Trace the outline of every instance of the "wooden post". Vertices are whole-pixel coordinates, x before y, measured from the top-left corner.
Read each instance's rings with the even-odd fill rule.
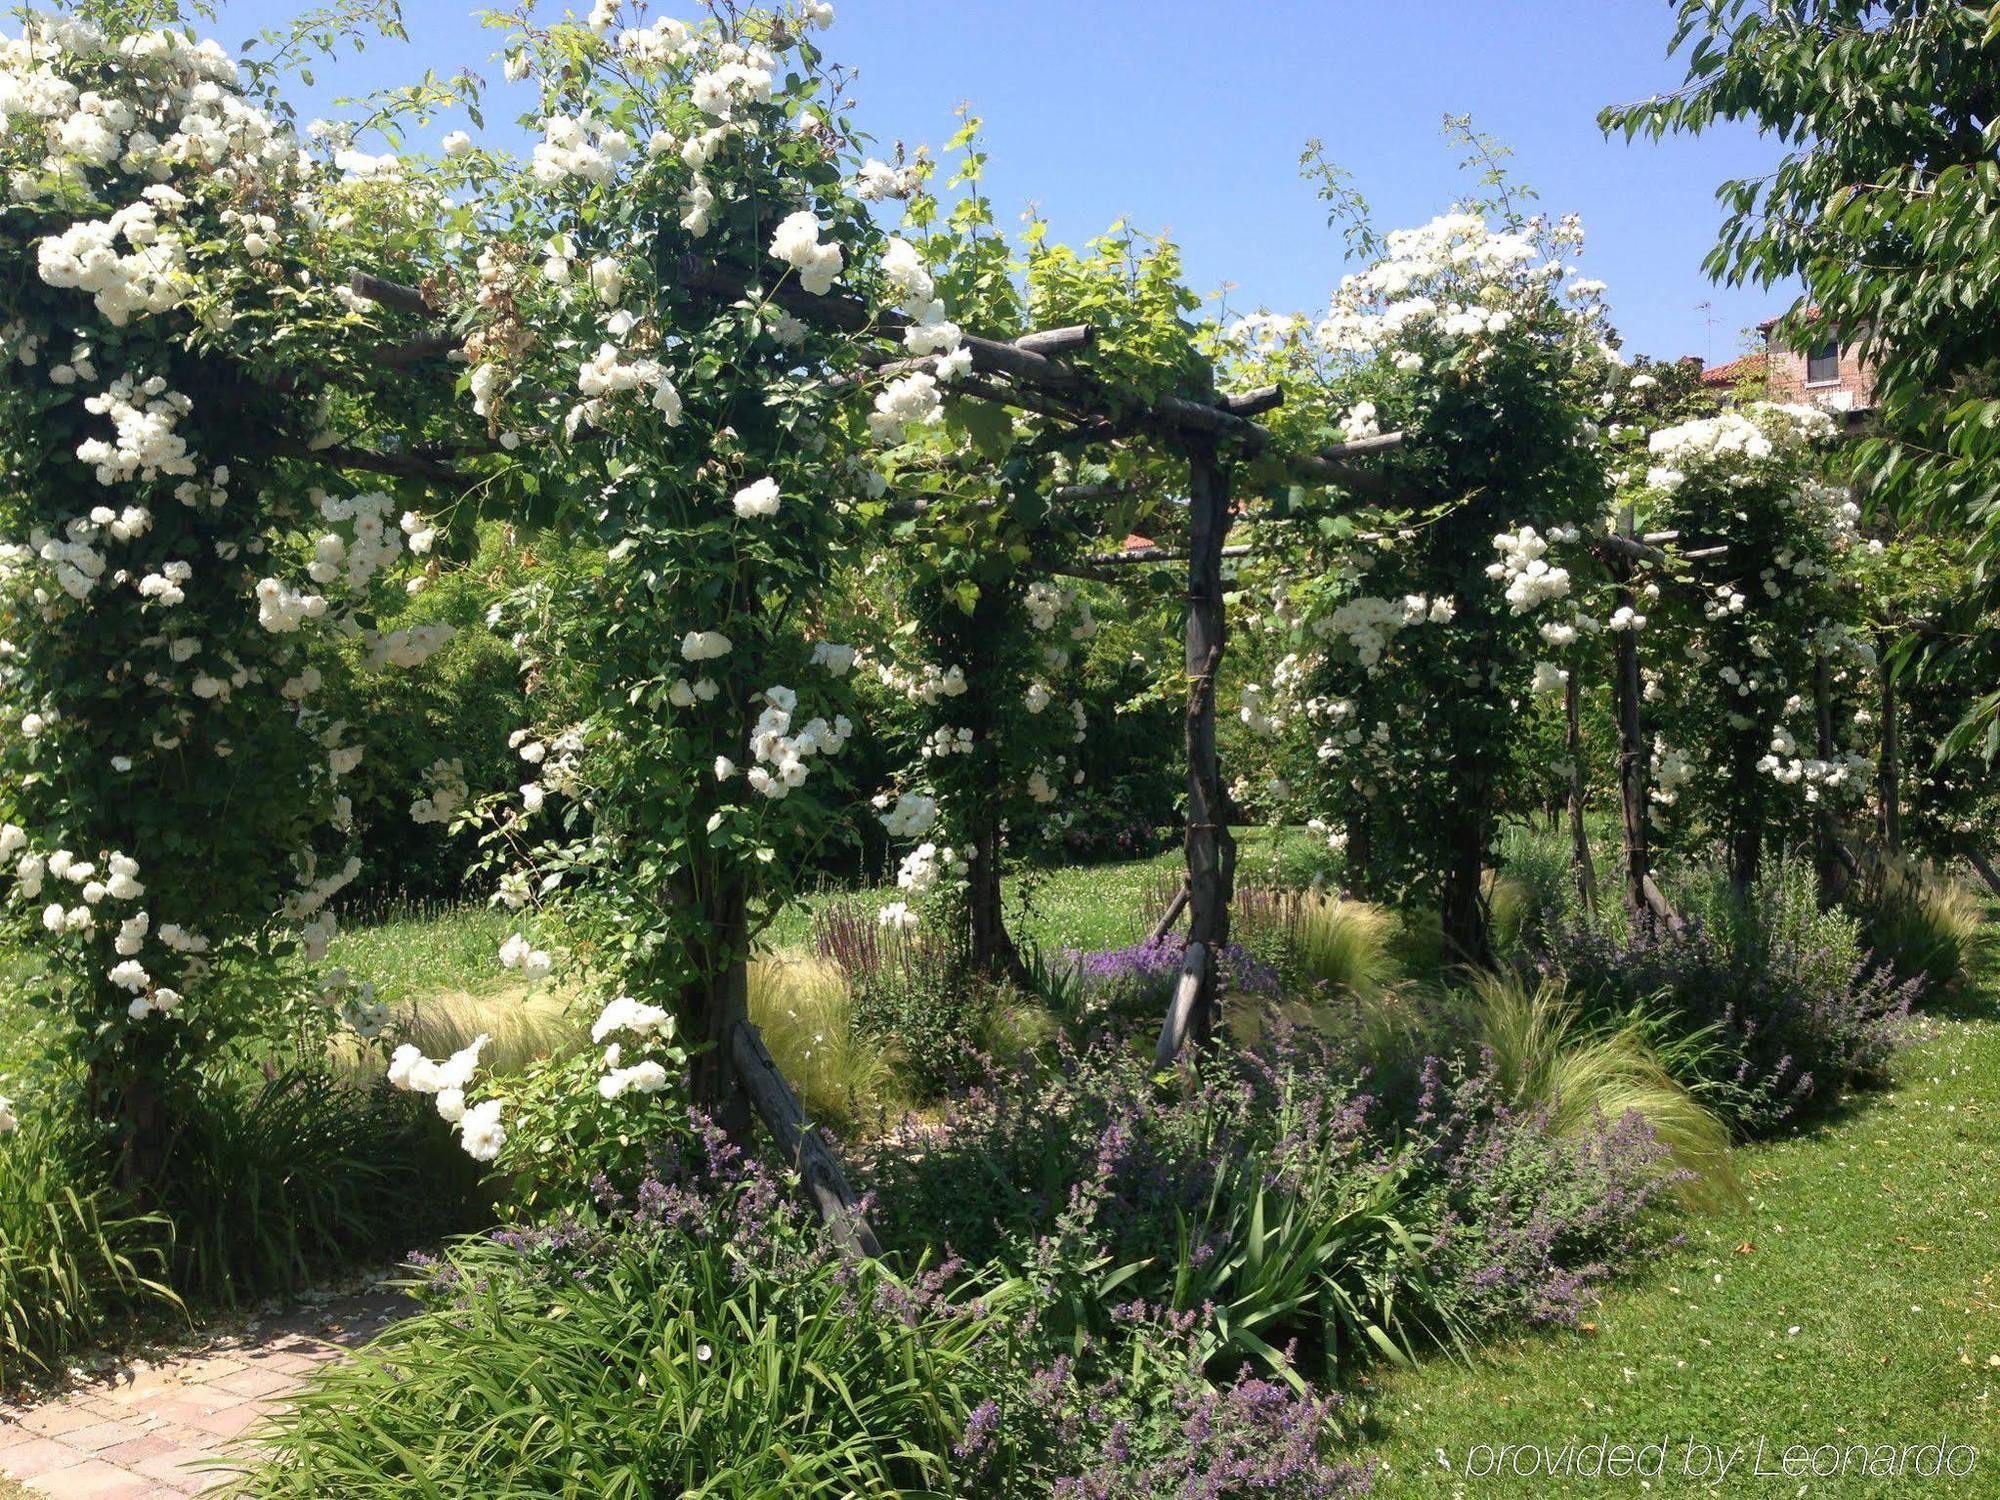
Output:
[[[1883,648],[1879,668],[1880,753],[1878,763],[1878,830],[1884,856],[1892,860],[1899,858],[1902,852],[1900,793],[1899,705],[1894,672]]]
[[[1206,1045],[1216,1022],[1215,954],[1227,944],[1236,847],[1229,829],[1216,740],[1216,685],[1225,649],[1226,627],[1222,585],[1222,551],[1231,520],[1227,472],[1213,444],[1191,441],[1186,446],[1190,480],[1189,521],[1189,575],[1185,631],[1187,796],[1185,844],[1189,914],[1188,952],[1202,954],[1197,994],[1186,1034],[1197,1046]]]
[[[735,1073],[743,1082],[743,1090],[776,1141],[784,1159],[800,1176],[802,1188],[814,1204],[841,1253],[851,1260],[880,1257],[881,1248],[837,1158],[816,1127],[807,1120],[801,1106],[752,1023],[740,1019],[732,1029],[728,1048]]]
[[[1615,709],[1619,743],[1619,775],[1625,875],[1625,902],[1636,931],[1650,930],[1655,912],[1652,904],[1648,812],[1649,757],[1642,733],[1641,706],[1643,688],[1635,631],[1613,631]],[[1614,607],[1635,608],[1631,584],[1633,564],[1630,558],[1614,551],[1608,561],[1616,584]],[[1628,506],[1619,516],[1618,533],[1630,539],[1634,531],[1634,515]]]
[[[1816,859],[1822,904],[1830,908],[1840,900],[1848,885],[1848,857],[1840,841],[1838,820],[1831,798],[1823,793],[1815,806]],[[1816,754],[1822,762],[1831,761],[1837,751],[1832,715],[1832,689],[1830,669],[1826,657],[1822,654],[1815,656],[1812,681]]]
[[[1583,771],[1583,746],[1580,725],[1580,686],[1578,669],[1574,665],[1565,680],[1566,745],[1569,760],[1568,813],[1573,854],[1573,874],[1580,899],[1587,913],[1594,917],[1597,910],[1594,866],[1585,821],[1585,781]]]

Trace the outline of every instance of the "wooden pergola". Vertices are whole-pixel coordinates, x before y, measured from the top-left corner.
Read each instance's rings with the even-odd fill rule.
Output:
[[[1062,448],[1134,440],[1154,443],[1186,464],[1186,547],[1091,558],[1086,576],[1132,563],[1185,563],[1185,887],[1170,916],[1185,908],[1189,922],[1182,977],[1162,1028],[1158,1054],[1164,1065],[1211,1037],[1217,1017],[1216,953],[1228,943],[1236,858],[1216,741],[1216,684],[1228,642],[1222,571],[1225,558],[1249,550],[1230,546],[1233,468],[1244,459],[1263,458],[1298,480],[1372,498],[1406,498],[1395,479],[1354,460],[1393,449],[1403,440],[1393,433],[1308,453],[1284,452],[1272,431],[1254,419],[1284,402],[1276,385],[1235,396],[1130,398],[1064,358],[1096,340],[1089,325],[1039,330],[1008,341],[965,336],[972,372],[940,385],[949,395],[1012,407],[1061,423],[1053,442]],[[746,1094],[843,1249],[852,1255],[874,1255],[880,1249],[838,1159],[801,1107],[747,1014],[745,985],[716,984],[703,1034],[717,1040],[722,1087]],[[752,270],[685,258],[677,263],[678,285],[721,301],[752,300],[837,331],[896,340],[909,324],[904,316],[845,297],[811,294],[789,279],[767,287]],[[317,451],[319,459],[344,466],[440,483],[464,478],[451,461],[482,449],[381,453],[336,447]],[[354,294],[434,323],[444,315],[420,290],[357,272],[350,283]],[[431,329],[383,355],[398,364],[445,357],[461,345],[456,334]],[[872,366],[883,375],[936,367],[939,357],[904,358],[885,348]],[[1060,493],[1065,503],[1086,503],[1109,493],[1093,486],[1070,486]]]

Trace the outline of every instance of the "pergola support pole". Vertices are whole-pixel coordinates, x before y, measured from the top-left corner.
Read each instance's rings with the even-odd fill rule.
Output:
[[[1585,781],[1583,763],[1583,741],[1580,722],[1580,673],[1572,669],[1565,682],[1565,709],[1567,754],[1569,762],[1568,793],[1568,818],[1573,857],[1573,874],[1579,897],[1587,913],[1594,918],[1597,911],[1596,878],[1585,818]]]
[[[1619,779],[1623,832],[1624,895],[1627,909],[1637,932],[1650,931],[1655,918],[1665,914],[1654,905],[1659,897],[1651,877],[1648,814],[1648,757],[1641,726],[1642,681],[1635,630],[1613,631],[1615,712],[1619,745]],[[1616,585],[1613,607],[1635,607],[1631,581],[1634,559],[1628,551],[1614,547],[1608,559]],[[1635,523],[1629,507],[1620,516],[1619,533],[1629,541]]]
[[[1190,442],[1185,449],[1189,466],[1189,577],[1185,629],[1187,796],[1185,840],[1189,920],[1188,954],[1199,954],[1189,1015],[1185,1019],[1184,1039],[1205,1047],[1218,1019],[1216,956],[1228,943],[1235,854],[1221,774],[1216,733],[1216,689],[1227,637],[1222,580],[1223,549],[1230,522],[1227,469],[1213,443]]]

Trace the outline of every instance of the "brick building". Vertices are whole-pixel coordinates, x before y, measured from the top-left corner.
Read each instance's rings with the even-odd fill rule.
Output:
[[[1875,371],[1851,346],[1842,346],[1835,340],[1814,341],[1806,348],[1793,348],[1779,340],[1777,317],[1758,324],[1765,348],[1703,372],[1704,385],[1729,390],[1745,385],[1761,385],[1764,397],[1772,401],[1816,405],[1846,420],[1858,421],[1874,408]]]

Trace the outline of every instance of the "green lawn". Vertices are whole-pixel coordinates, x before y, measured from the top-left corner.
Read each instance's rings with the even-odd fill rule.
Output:
[[[1930,1024],[1932,1036],[1900,1059],[1895,1090],[1861,1097],[1848,1114],[1800,1137],[1745,1152],[1741,1164],[1752,1201],[1743,1212],[1694,1224],[1687,1244],[1639,1282],[1611,1291],[1586,1329],[1511,1339],[1478,1352],[1471,1367],[1441,1359],[1376,1377],[1365,1444],[1389,1465],[1378,1492],[1393,1496],[1526,1497],[1644,1493],[1637,1478],[1482,1477],[1491,1460],[1473,1444],[1513,1444],[1560,1450],[1569,1439],[1666,1443],[1666,1472],[1649,1493],[1767,1494],[1774,1496],[2000,1495],[2000,1098],[2000,1020],[1989,992],[1976,1015]],[[1762,1437],[1765,1469],[1782,1469],[1786,1444],[1931,1444],[1940,1438],[1979,1450],[1968,1478],[1753,1475]],[[1743,1454],[1720,1487],[1680,1477],[1690,1439]]]
[[[1063,948],[1100,949],[1129,945],[1144,940],[1159,905],[1170,898],[1182,880],[1183,854],[1177,845],[1150,860],[1057,868],[1009,877],[1006,883],[1009,928],[1017,938],[1053,953]],[[888,887],[829,889],[813,894],[785,914],[768,935],[776,947],[798,947],[809,941],[813,912],[832,902],[852,898],[873,911],[900,897],[893,884]],[[1275,849],[1296,860],[1317,843],[1311,836],[1295,829],[1276,837],[1269,828],[1235,828],[1239,849],[1239,880],[1258,881],[1267,878]]]

